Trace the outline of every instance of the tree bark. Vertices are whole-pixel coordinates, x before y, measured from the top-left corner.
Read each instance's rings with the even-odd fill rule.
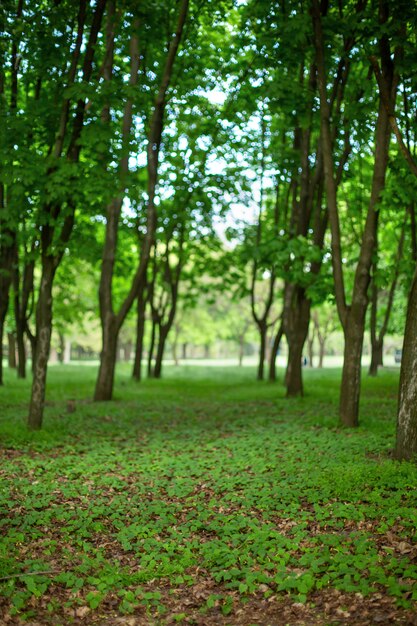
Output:
[[[143,290],[141,288],[137,300],[137,314],[136,335],[135,356],[132,377],[139,382],[142,377],[142,369],[141,369],[143,354],[143,345],[145,325],[146,297],[145,299]]]
[[[304,289],[296,285],[292,285],[288,284],[286,287],[284,301],[284,325],[288,346],[288,356],[287,367],[285,377],[285,383],[287,390],[287,397],[291,397],[302,396],[304,392],[303,386],[302,369],[302,362],[304,346],[308,332],[310,317],[311,302],[307,297]]]
[[[345,338],[344,353],[344,358],[340,396],[339,410],[340,420],[343,425],[350,427],[356,427],[359,423],[359,407],[361,380],[361,363],[365,324],[365,319],[366,309],[362,307],[357,311],[358,318],[354,319],[350,314],[344,334]]]
[[[323,338],[319,339],[319,359],[318,368],[322,369],[323,368],[323,364],[325,352],[325,339]]]
[[[115,323],[114,316],[108,315],[104,320],[102,327],[102,344],[103,348],[101,354],[99,372],[96,385],[94,399],[96,401],[105,401],[112,397],[117,356],[118,338],[115,329]]]
[[[12,267],[15,241],[15,237],[14,233],[4,226],[3,213],[6,208],[4,202],[3,191],[3,187],[1,184],[0,193],[0,385],[3,385],[3,338],[5,321],[9,305],[9,294],[12,278]]]
[[[371,345],[371,361],[369,371],[369,376],[376,376],[378,371],[378,367],[383,366],[383,341],[377,341]]]
[[[161,379],[162,369],[163,357],[165,349],[166,341],[169,331],[166,327],[160,327],[159,332],[159,338],[153,373],[154,378]]]
[[[268,377],[270,382],[275,382],[277,378],[276,373],[276,360],[282,337],[284,333],[283,326],[282,321],[274,338],[273,345],[271,351],[269,367],[269,375]]]
[[[266,343],[267,327],[266,323],[262,324],[258,324],[260,339],[259,360],[258,364],[257,377],[258,380],[263,380],[264,378],[265,355],[266,349]]]
[[[417,379],[416,375],[417,369],[417,343],[415,339],[417,335],[417,269],[413,278],[408,303],[400,375],[399,398],[397,420],[397,430],[395,452],[395,457],[400,460],[409,460],[417,456]]]
[[[147,374],[148,378],[153,377],[153,365],[152,367],[153,362],[155,346],[156,338],[156,332],[157,324],[155,320],[156,319],[152,319],[152,326],[151,337],[150,341],[148,359],[147,370]]]
[[[7,332],[8,344],[8,367],[11,369],[16,369],[17,367],[16,352],[16,338],[14,334],[9,332],[8,334]]]
[[[243,365],[244,350],[245,342],[245,336],[243,335],[242,334],[239,338],[239,348],[238,363],[239,367],[242,367]]]
[[[34,357],[34,365],[32,386],[28,420],[28,427],[32,430],[39,430],[42,425],[46,386],[47,367],[49,358],[52,328],[52,292],[53,280],[55,272],[55,266],[53,258],[47,257],[44,261],[37,305],[36,310],[36,347]]]

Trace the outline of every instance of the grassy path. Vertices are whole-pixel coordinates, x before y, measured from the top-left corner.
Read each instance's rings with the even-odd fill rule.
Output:
[[[119,373],[114,403],[90,403],[95,375],[93,367],[52,367],[44,432],[27,434],[24,425],[29,384],[10,378],[0,393],[1,420],[0,565],[0,624],[123,624],[127,626],[182,623],[207,625],[216,624],[416,624],[417,576],[416,522],[417,466],[392,462],[389,453],[393,443],[398,372],[383,372],[377,380],[365,380],[361,427],[353,432],[336,428],[338,371],[306,372],[306,398],[285,401],[282,386],[256,383],[251,368],[168,368],[166,379],[135,385],[122,367]]]

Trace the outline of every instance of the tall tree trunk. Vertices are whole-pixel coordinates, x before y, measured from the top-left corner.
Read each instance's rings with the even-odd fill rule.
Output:
[[[308,366],[313,369],[314,363],[313,365],[314,353],[314,334],[310,335],[312,336],[308,336],[307,340],[308,360]]]
[[[12,267],[14,252],[14,242],[15,236],[13,232],[4,227],[3,214],[6,209],[3,196],[3,186],[0,184],[0,385],[3,385],[3,341],[5,321],[9,305],[9,292],[12,279]]]
[[[142,377],[142,372],[141,368],[143,355],[143,344],[145,324],[146,299],[144,296],[144,292],[141,288],[137,300],[137,308],[136,331],[135,354],[132,376],[138,383]]]
[[[16,354],[16,339],[14,333],[7,333],[8,343],[8,367],[11,369],[16,369],[17,365]]]
[[[344,333],[345,340],[344,351],[344,358],[340,396],[339,410],[340,420],[343,425],[351,427],[358,426],[359,407],[361,380],[361,363],[365,325],[365,320],[366,308],[362,306],[357,311],[357,317],[354,318],[352,311],[349,317]]]
[[[57,353],[59,363],[62,364],[64,363],[65,345],[65,338],[63,334],[64,333],[59,332],[59,349]]]
[[[16,326],[16,338],[18,358],[18,363],[17,372],[18,378],[25,379],[26,377],[26,351],[25,340],[24,327],[20,324]]]
[[[154,378],[161,379],[162,369],[163,357],[165,349],[166,341],[168,334],[169,330],[164,327],[161,327],[159,333],[159,338],[154,368],[154,373],[153,371]]]
[[[319,359],[318,368],[322,369],[323,368],[323,364],[325,352],[325,339],[319,337]]]
[[[239,338],[239,348],[238,363],[239,367],[242,367],[243,363],[244,352],[245,340],[245,336],[243,335],[242,334]]]
[[[258,325],[260,338],[259,360],[257,374],[257,380],[263,380],[264,378],[265,355],[266,349],[266,345],[267,325],[265,324]]]
[[[28,420],[28,427],[33,430],[39,430],[42,425],[46,386],[47,368],[50,350],[52,327],[52,290],[54,274],[55,274],[54,259],[47,256],[43,263],[42,274],[36,311],[36,345],[34,357],[33,374],[33,378]]]
[[[399,405],[397,417],[397,428],[395,452],[395,458],[402,460],[409,460],[417,456],[417,378],[416,374],[417,368],[417,343],[415,339],[417,335],[417,270],[415,271],[409,296],[401,364],[399,394]]]
[[[3,346],[4,326],[4,319],[1,319],[1,315],[0,317],[0,385],[3,385]]]
[[[311,302],[306,296],[305,289],[295,285],[287,285],[284,307],[284,325],[288,346],[288,358],[285,379],[285,383],[287,390],[287,397],[291,397],[302,396],[304,392],[303,388],[302,367],[303,352],[309,326]]]
[[[276,360],[280,344],[284,333],[283,328],[283,324],[282,321],[277,332],[274,339],[270,357],[269,370],[269,381],[275,382],[277,378],[276,373]]]
[[[99,374],[97,379],[94,397],[94,401],[106,401],[112,398],[117,357],[118,335],[115,331],[116,321],[114,315],[108,315],[104,320],[102,327],[102,350],[100,360]]]
[[[155,319],[152,319],[152,324],[151,337],[150,341],[148,359],[147,370],[147,374],[148,378],[153,376],[153,363],[155,346],[156,338],[156,333],[157,323]]]
[[[383,366],[383,341],[372,342],[371,347],[371,361],[369,369],[369,376],[376,376],[378,371],[378,367]]]

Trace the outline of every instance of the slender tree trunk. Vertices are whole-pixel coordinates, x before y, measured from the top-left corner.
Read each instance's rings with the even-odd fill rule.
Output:
[[[369,376],[376,376],[378,371],[378,367],[383,365],[383,341],[372,342],[371,347],[371,361],[369,371]]]
[[[188,345],[187,343],[183,343],[182,346],[182,358],[183,360],[187,359],[187,349]]]
[[[23,328],[20,323],[19,325],[16,325],[16,338],[18,359],[17,376],[22,379],[26,379],[26,348],[25,343],[24,326]]]
[[[4,320],[0,315],[0,385],[3,385],[3,346],[4,326]]]
[[[152,365],[154,356],[155,345],[156,339],[156,332],[157,322],[153,318],[152,323],[152,327],[150,344],[149,349],[148,359],[147,374],[148,378],[153,376],[153,369]]]
[[[159,334],[159,338],[154,368],[154,373],[153,371],[154,378],[160,379],[161,377],[162,371],[163,357],[165,349],[166,341],[168,334],[167,328],[161,327]]]
[[[11,369],[16,369],[17,367],[16,352],[16,339],[14,333],[7,333],[8,343],[8,367]]]
[[[102,325],[102,342],[103,348],[101,354],[99,372],[96,385],[94,397],[94,401],[109,401],[112,397],[117,356],[118,334],[115,330],[116,321],[114,315],[110,314],[106,316]]]
[[[308,333],[310,318],[310,314],[311,302],[306,296],[304,289],[293,285],[289,285],[287,291],[284,304],[284,325],[288,346],[288,358],[285,379],[285,383],[287,390],[287,397],[302,396],[304,392],[303,388],[302,369],[302,363],[304,346]]]
[[[64,363],[65,347],[65,339],[64,335],[60,331],[59,336],[59,349],[57,354],[59,363],[62,364]]]
[[[325,352],[325,339],[319,337],[319,359],[318,368],[322,369],[323,368],[323,364]]]
[[[275,336],[272,348],[270,357],[269,370],[269,381],[275,382],[277,378],[276,373],[276,360],[280,344],[284,333],[283,330],[283,324],[281,323],[277,333]]]
[[[259,325],[260,342],[259,359],[257,375],[257,380],[263,380],[264,378],[265,353],[266,351],[266,340],[267,328],[266,324],[262,325]]]
[[[172,345],[172,352],[174,363],[175,366],[178,367],[180,363],[179,361],[178,354],[178,344],[176,339],[175,339]]]
[[[140,290],[137,300],[137,315],[136,334],[135,357],[132,375],[135,380],[139,382],[142,377],[142,372],[141,367],[143,355],[143,345],[145,325],[146,297],[145,299],[143,289]]]
[[[238,363],[239,367],[242,367],[243,363],[245,341],[245,339],[244,334],[239,337],[239,348]]]
[[[341,424],[350,427],[358,427],[359,405],[361,381],[361,363],[365,325],[365,321],[366,307],[361,307],[356,313],[355,318],[352,310],[350,313],[344,334],[345,341],[344,350],[344,358],[340,396],[339,412]]]
[[[303,396],[302,362],[304,343],[302,336],[300,335],[296,340],[294,336],[289,346],[288,361],[285,380],[287,392],[287,397]]]
[[[14,243],[10,245],[7,241],[3,241],[3,237],[6,239],[11,236],[14,241],[14,234],[6,228],[3,227],[3,219],[2,214],[5,209],[3,194],[3,186],[0,184],[0,385],[3,385],[3,342],[5,321],[9,305],[9,293],[12,277],[12,265],[13,259]]]
[[[400,460],[410,460],[417,456],[417,379],[416,375],[417,367],[417,343],[415,339],[417,335],[417,271],[415,272],[409,296],[400,374],[399,399],[397,418],[397,428],[395,452],[395,457]]]
[[[312,337],[309,336],[307,341],[308,357],[308,365],[309,367],[313,368],[314,350],[314,335],[310,336]]]
[[[52,327],[52,292],[53,280],[55,272],[54,264],[54,260],[50,257],[44,261],[37,305],[36,310],[36,344],[33,367],[33,378],[28,420],[28,427],[33,430],[39,430],[42,426],[43,414],[45,398],[46,384],[47,368],[50,350]]]

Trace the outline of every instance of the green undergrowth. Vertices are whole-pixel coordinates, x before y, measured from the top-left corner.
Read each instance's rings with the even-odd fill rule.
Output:
[[[86,366],[51,367],[43,432],[29,434],[25,427],[29,384],[9,377],[0,392],[1,420],[0,568],[2,601],[0,611],[26,619],[40,618],[55,624],[71,623],[75,610],[88,610],[93,615],[110,610],[124,614],[143,610],[158,621],[169,612],[171,590],[202,586],[200,613],[217,608],[226,615],[254,595],[290,597],[299,602],[314,601],[315,595],[332,589],[364,596],[381,593],[394,597],[399,606],[410,607],[417,598],[417,570],[415,542],[417,490],[417,466],[392,460],[398,373],[384,370],[377,379],[364,379],[360,428],[351,431],[337,427],[339,370],[306,371],[306,394],[302,399],[285,400],[282,385],[255,382],[252,368],[167,367],[165,380],[133,383],[125,366],[118,373],[114,402],[91,403],[96,369]],[[170,620],[181,621],[188,615],[185,608]]]

